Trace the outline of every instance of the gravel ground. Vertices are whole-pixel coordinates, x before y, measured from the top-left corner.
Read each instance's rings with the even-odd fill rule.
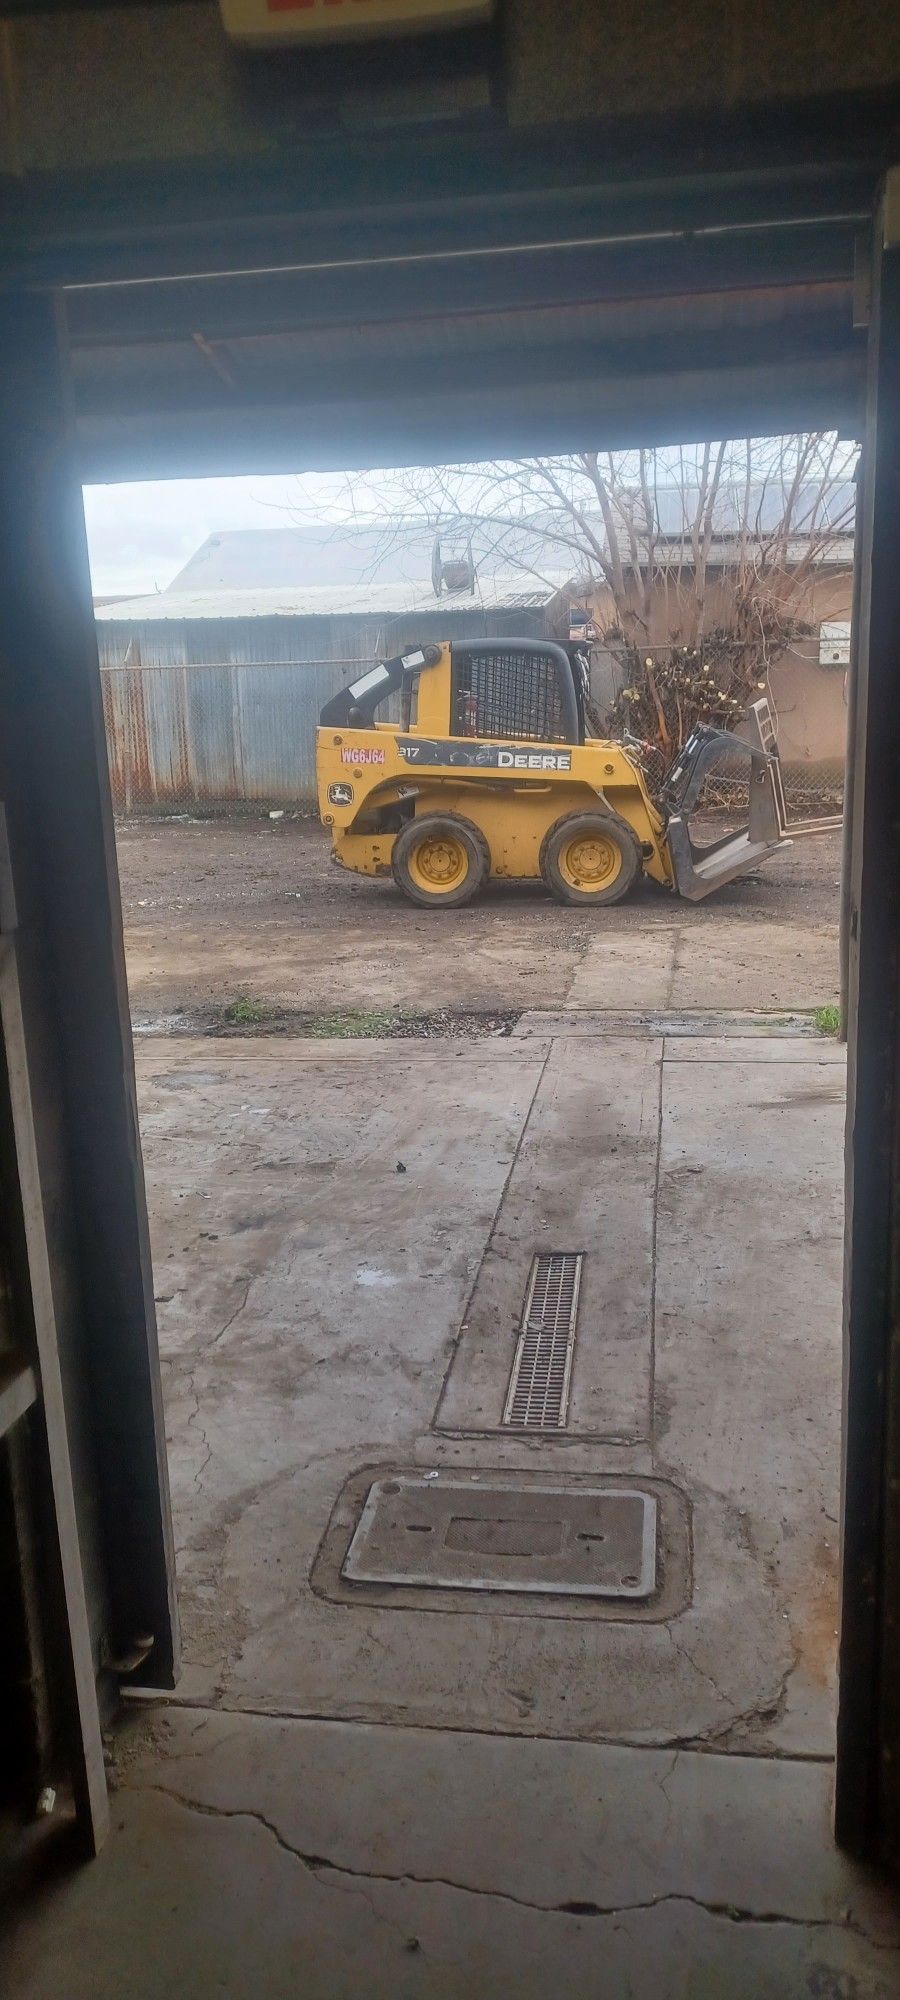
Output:
[[[327,839],[317,821],[286,818],[280,821],[146,821],[120,824],[117,835],[132,1002],[137,1018],[183,1014],[226,1020],[235,1005],[276,1013],[280,1009],[319,1011],[486,1012],[563,1006],[580,965],[606,945],[621,960],[626,939],[642,940],[634,956],[665,948],[660,933],[677,932],[674,950],[688,982],[669,996],[672,1004],[736,1008],[815,1006],[836,997],[840,835],[836,832],[802,842],[701,905],[689,905],[647,883],[623,905],[595,913],[557,906],[538,885],[496,884],[464,911],[421,912],[404,901],[391,882],[354,878],[331,864]]]

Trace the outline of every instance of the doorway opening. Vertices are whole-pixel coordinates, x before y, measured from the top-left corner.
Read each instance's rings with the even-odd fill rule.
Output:
[[[186,1660],[177,1702],[303,1715],[829,1760],[832,1752],[837,1589],[844,1062],[837,1027],[841,780],[852,571],[853,451],[829,435],[607,456],[620,587],[601,510],[583,520],[583,460],[94,490],[86,496],[154,1249]],[[465,908],[419,909],[390,880],[334,867],[315,794],[315,730],[321,709],[382,659],[447,640],[459,648],[502,638],[561,645],[587,664],[588,736],[607,735],[639,761],[651,796],[697,722],[725,724],[763,693],[775,714],[789,821],[814,830],[701,903],[645,876],[628,899],[597,910],[552,900],[541,880],[495,879]],[[743,810],[744,764],[725,755],[706,778],[697,814],[703,840],[719,839]],[[534,1289],[567,1256],[579,1271],[540,1320]],[[166,588],[141,593],[137,571],[157,577],[169,553]]]

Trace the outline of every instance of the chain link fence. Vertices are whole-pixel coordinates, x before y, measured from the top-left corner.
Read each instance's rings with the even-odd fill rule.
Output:
[[[782,777],[788,826],[840,818],[843,808],[844,768],[842,763],[825,770],[820,766],[811,767],[794,763],[782,764]],[[730,821],[745,818],[749,808],[749,789],[746,769],[713,768],[703,784],[697,810],[707,816],[718,815]]]
[[[316,809],[315,733],[321,708],[328,699],[371,666],[369,657],[272,662],[216,662],[103,665],[101,679],[114,812],[123,818],[147,815],[204,817],[282,809],[311,813]],[[788,759],[782,765],[789,822],[838,816],[843,804],[844,760],[812,763]],[[747,773],[741,758],[731,771],[719,766],[708,777],[701,802],[702,812],[737,817],[747,809]],[[650,789],[657,793],[665,773],[666,758],[653,749],[643,755]],[[395,696],[384,719],[400,719]]]
[[[782,771],[788,822],[824,819],[841,816],[843,809],[845,772],[844,761],[811,766],[782,760]]]
[[[101,683],[114,812],[118,815],[208,816],[259,812],[275,809],[315,810],[315,734],[321,708],[331,697],[372,666],[367,657],[253,662],[144,663],[101,666]]]

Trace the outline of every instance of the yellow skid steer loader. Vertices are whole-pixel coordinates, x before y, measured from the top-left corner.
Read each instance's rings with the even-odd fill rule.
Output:
[[[658,806],[648,792],[640,762],[620,743],[585,735],[586,661],[576,652],[543,640],[495,640],[422,646],[379,664],[323,707],[317,737],[317,778],[320,816],[332,832],[333,857],[341,866],[366,875],[392,875],[400,889],[418,906],[450,908],[468,902],[489,878],[540,879],[564,904],[607,905],[623,899],[643,873],[690,900],[699,900],[786,845],[784,799],[771,712],[765,700],[754,702],[743,725],[748,740],[703,724],[694,731],[666,777]],[[746,826],[704,847],[694,845],[688,823],[711,765],[723,756],[749,759],[749,814]],[[391,700],[400,720],[375,720],[378,707]]]

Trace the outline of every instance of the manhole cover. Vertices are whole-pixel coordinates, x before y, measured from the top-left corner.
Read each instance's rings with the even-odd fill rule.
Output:
[[[548,1482],[521,1484],[496,1480],[483,1484],[461,1478],[400,1475],[376,1481],[370,1488],[341,1572],[349,1581],[457,1589],[532,1592],[637,1600],[648,1598],[656,1589],[657,1505],[655,1495],[628,1487],[570,1487]]]

